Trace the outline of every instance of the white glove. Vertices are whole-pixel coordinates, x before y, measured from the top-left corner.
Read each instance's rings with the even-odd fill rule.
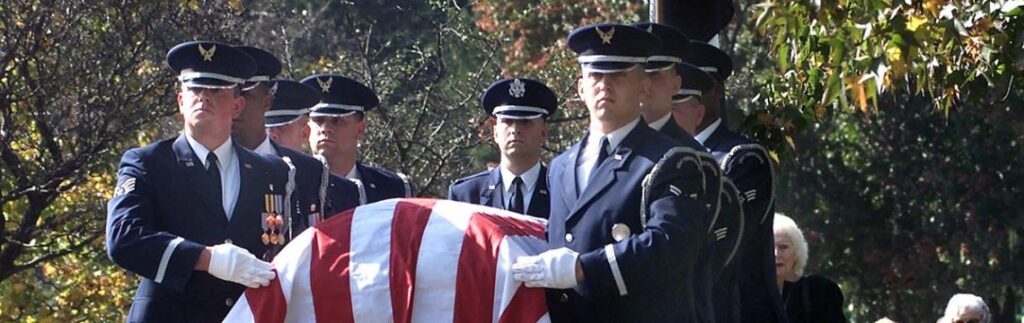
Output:
[[[211,247],[211,255],[208,270],[209,274],[220,279],[244,285],[250,288],[264,287],[268,285],[270,281],[277,276],[272,270],[271,264],[260,260],[243,248],[230,244],[225,243]]]
[[[577,287],[576,269],[579,253],[565,247],[557,249],[549,250],[535,256],[520,256],[511,268],[514,279],[525,283],[526,287],[537,287],[563,289]]]

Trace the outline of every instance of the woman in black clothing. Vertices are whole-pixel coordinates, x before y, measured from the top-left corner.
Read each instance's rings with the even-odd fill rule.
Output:
[[[843,310],[843,296],[838,284],[820,275],[803,276],[803,271],[808,259],[808,245],[800,229],[792,219],[782,214],[776,213],[774,219],[774,230],[777,282],[784,301],[789,322],[793,323],[810,322],[819,323],[846,322]]]

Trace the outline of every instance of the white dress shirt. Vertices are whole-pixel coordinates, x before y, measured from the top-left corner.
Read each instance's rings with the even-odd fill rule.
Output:
[[[611,157],[611,154],[628,134],[634,129],[641,119],[639,117],[629,123],[607,134],[604,134],[592,128],[587,138],[586,146],[582,150],[576,164],[576,173],[578,188],[577,192],[583,192],[589,182],[592,171],[596,169],[598,165],[596,164],[600,151],[600,143],[602,138],[607,138],[608,142],[607,152]]]
[[[234,150],[232,139],[229,138],[212,152],[218,157],[218,169],[220,174],[221,188],[222,206],[229,221],[237,201],[240,190],[240,176],[239,162]],[[207,156],[211,152],[193,139],[190,135],[186,134],[186,140],[206,170]]]
[[[673,113],[667,113],[666,115],[659,119],[655,121],[648,124],[652,129],[659,131],[664,127],[671,118],[672,114]]]
[[[694,138],[700,143],[704,145],[705,142],[721,123],[721,119],[718,119],[703,130],[698,133]]]
[[[523,213],[524,212],[528,211],[534,190],[539,179],[541,164],[539,162],[523,173],[518,176],[523,180],[522,190],[524,205]],[[504,189],[504,206],[510,206],[512,201],[512,193],[514,188],[511,186],[516,175],[503,166],[499,167]]]
[[[271,143],[269,137],[265,137],[264,141],[260,145],[256,147],[253,151],[258,153],[270,156],[278,156],[277,152]]]

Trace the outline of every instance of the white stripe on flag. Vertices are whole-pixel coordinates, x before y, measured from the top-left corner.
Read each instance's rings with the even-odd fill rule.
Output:
[[[547,246],[546,242],[531,236],[506,236],[502,241],[499,248],[495,281],[495,292],[494,296],[495,304],[494,311],[492,315],[492,321],[497,322],[502,314],[506,310],[513,298],[518,288],[527,288],[511,277],[511,265],[515,262],[518,257],[536,255],[546,250]]]
[[[431,216],[425,228],[419,251],[419,261],[416,268],[415,297],[413,304],[413,317],[415,321],[424,322],[452,322],[454,318],[455,290],[458,265],[464,236],[471,217],[466,213],[467,209],[464,204],[455,204],[446,200],[438,200],[434,206]]]
[[[350,263],[350,283],[353,318],[357,322],[389,322],[393,320],[390,287],[390,269],[391,224],[398,199],[367,205],[356,209],[353,215],[351,230]]]
[[[285,322],[316,322],[310,280],[311,249],[314,230],[305,230],[288,244],[274,259],[274,265],[278,272],[278,277],[281,281],[282,289],[289,309],[285,317]]]

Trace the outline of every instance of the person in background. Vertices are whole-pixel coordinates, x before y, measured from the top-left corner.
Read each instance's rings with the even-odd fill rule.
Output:
[[[543,82],[522,78],[513,78],[498,81],[489,86],[481,98],[481,105],[488,115],[494,118],[493,137],[501,152],[500,163],[496,169],[490,169],[455,181],[449,188],[448,199],[481,205],[485,205],[547,219],[550,205],[547,186],[547,168],[541,162],[542,147],[547,138],[547,118],[556,111],[558,103],[556,95]]]
[[[944,312],[944,316],[937,321],[937,323],[987,323],[991,322],[991,315],[988,306],[981,297],[971,294],[961,293],[951,297]]]
[[[844,300],[842,292],[836,283],[820,275],[802,276],[808,259],[808,245],[801,230],[792,219],[782,213],[775,213],[774,222],[775,259],[776,263],[777,283],[782,296],[789,322],[796,323],[804,322],[827,323],[847,321],[842,310]]]

